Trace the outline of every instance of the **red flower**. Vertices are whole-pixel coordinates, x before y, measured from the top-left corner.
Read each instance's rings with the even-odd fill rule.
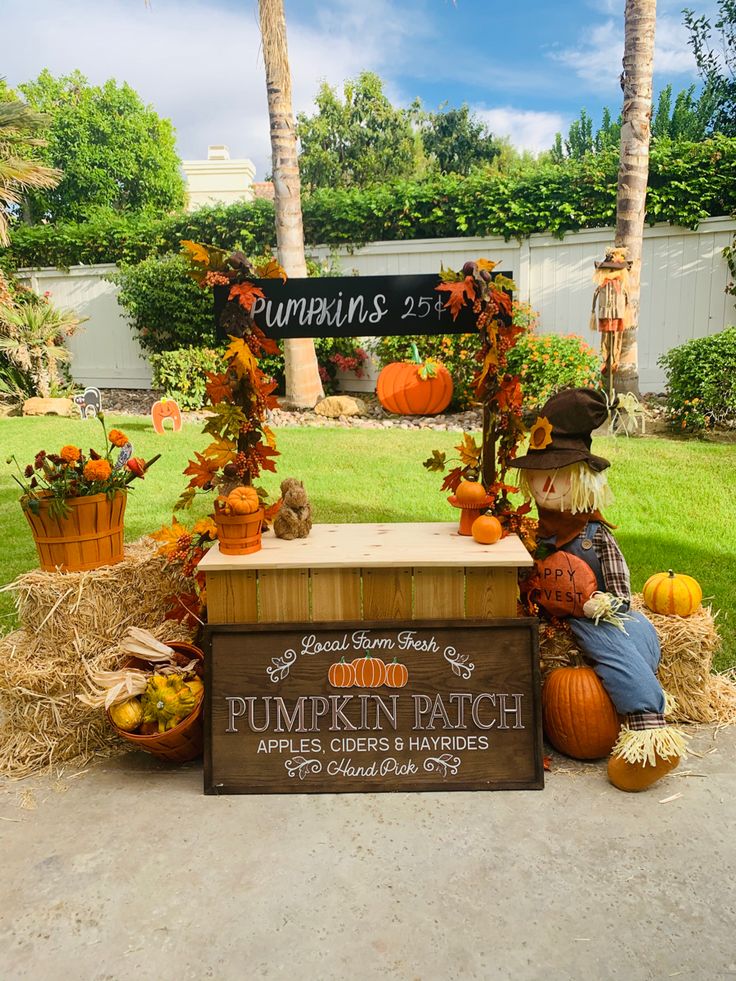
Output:
[[[134,475],[136,477],[143,479],[146,471],[146,461],[142,458],[132,457],[126,464],[127,469],[131,471]]]

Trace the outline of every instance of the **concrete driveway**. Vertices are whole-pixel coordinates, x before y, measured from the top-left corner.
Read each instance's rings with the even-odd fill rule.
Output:
[[[204,798],[198,764],[172,770],[138,753],[107,761],[78,776],[3,783],[1,792],[0,976],[4,981],[74,979],[309,979],[590,979],[715,981],[736,976],[736,730],[702,729],[693,736],[694,757],[646,794],[624,795],[608,785],[603,764],[576,764],[555,755],[544,792]]]

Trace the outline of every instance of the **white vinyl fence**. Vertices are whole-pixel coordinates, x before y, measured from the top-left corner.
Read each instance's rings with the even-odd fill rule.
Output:
[[[518,288],[517,298],[531,304],[540,314],[540,331],[578,334],[597,347],[597,335],[589,333],[593,264],[613,241],[612,229],[591,229],[569,234],[561,241],[543,233],[520,242],[494,238],[456,238],[374,243],[353,252],[342,249],[336,254],[342,272],[367,275],[439,272],[440,265],[458,269],[466,259],[483,256],[498,262],[498,268],[512,273]],[[639,344],[640,383],[642,391],[663,391],[664,375],[656,360],[670,349],[692,338],[714,334],[735,321],[734,298],[724,292],[730,275],[721,251],[734,237],[736,222],[731,218],[714,218],[703,221],[696,232],[664,224],[645,229],[644,238]],[[23,276],[38,292],[50,291],[55,304],[72,308],[90,319],[81,333],[71,340],[73,376],[78,383],[109,387],[147,388],[150,384],[150,369],[116,301],[117,288],[104,279],[116,266],[104,265],[63,270],[23,270]],[[330,251],[322,247],[309,250],[318,258],[328,258]]]

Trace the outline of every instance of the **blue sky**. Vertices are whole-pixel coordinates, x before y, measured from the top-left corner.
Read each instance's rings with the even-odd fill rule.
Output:
[[[537,151],[550,145],[557,130],[564,132],[583,106],[597,119],[604,104],[618,112],[621,96],[618,80],[621,69],[624,0],[569,0],[552,4],[545,0],[528,0],[496,5],[483,0],[312,0],[285,0],[296,110],[309,110],[321,80],[337,85],[367,68],[385,79],[387,92],[396,104],[407,104],[419,96],[427,108],[467,103],[498,133],[508,136],[516,145]],[[2,24],[20,43],[4,46],[2,72],[12,85],[35,76],[46,66],[56,75],[78,68],[96,83],[111,77],[128,80],[159,113],[172,119],[177,129],[179,153],[186,159],[204,158],[208,144],[227,143],[233,157],[250,157],[256,164],[258,180],[270,169],[266,104],[255,0],[149,0],[87,0],[33,0],[33,17],[28,16],[27,0],[5,0]],[[655,65],[655,90],[671,81],[677,91],[698,79],[680,13],[687,0],[659,0]],[[713,13],[712,0],[689,0],[697,13]]]

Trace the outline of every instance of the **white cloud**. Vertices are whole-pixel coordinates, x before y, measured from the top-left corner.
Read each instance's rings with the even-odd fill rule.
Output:
[[[488,108],[473,106],[473,111],[486,122],[494,134],[508,137],[513,145],[520,149],[525,149],[536,153],[551,148],[556,132],[567,132],[568,120],[561,113],[524,110],[507,107]]]
[[[549,57],[569,67],[582,79],[600,92],[610,90],[621,74],[624,40],[624,26],[623,17],[603,21],[592,26],[580,40],[576,47],[549,51]],[[689,76],[688,81],[696,76],[696,64],[691,50],[688,45],[687,33],[680,15],[659,14],[656,22],[654,72],[668,79],[675,74]]]
[[[154,0],[148,9],[142,0],[110,0],[103,4],[90,0],[36,0],[31,22],[21,3],[2,13],[5,36],[25,39],[23,44],[4,46],[2,71],[12,85],[35,77],[46,66],[57,76],[78,68],[96,85],[111,77],[129,82],[156,111],[174,122],[181,157],[203,159],[209,144],[227,143],[233,157],[250,157],[256,164],[258,180],[271,169],[265,82],[255,3],[243,2],[240,10],[227,10],[213,0]],[[380,70],[397,62],[403,44],[409,36],[416,37],[416,20],[403,9],[400,15],[389,0],[377,0],[369,6],[356,0],[325,0],[309,25],[289,13],[288,32],[295,112],[309,109],[322,79],[336,86],[363,70]]]

